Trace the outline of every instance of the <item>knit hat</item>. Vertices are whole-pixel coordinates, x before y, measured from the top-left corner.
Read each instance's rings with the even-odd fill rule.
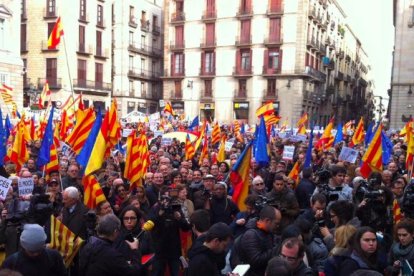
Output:
[[[36,224],[26,224],[22,233],[20,237],[20,243],[23,248],[31,252],[34,252],[42,250],[45,246],[45,242],[47,237],[44,230],[40,225]]]

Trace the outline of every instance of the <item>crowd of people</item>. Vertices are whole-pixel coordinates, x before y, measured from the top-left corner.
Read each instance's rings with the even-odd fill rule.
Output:
[[[247,134],[243,141],[236,139],[230,151],[226,152],[226,160],[218,163],[213,157],[219,148],[209,145],[210,156],[201,160],[199,150],[192,160],[185,160],[185,143],[175,139],[168,145],[163,145],[161,137],[154,137],[148,146],[150,162],[141,186],[133,188],[124,176],[125,157],[119,150],[112,153],[101,169],[95,173],[106,198],[93,211],[86,208],[83,201],[82,169],[73,157],[59,155],[59,170],[45,175],[36,165],[36,145],[32,147],[30,159],[19,172],[12,163],[0,168],[0,175],[13,180],[10,192],[1,205],[0,242],[3,246],[5,257],[0,275],[172,275],[237,275],[231,272],[238,266],[249,265],[246,275],[327,275],[398,275],[403,270],[407,273],[414,264],[414,208],[414,191],[410,193],[411,183],[405,167],[406,146],[397,134],[393,136],[393,157],[381,172],[374,172],[366,179],[361,176],[358,164],[364,152],[364,145],[356,145],[361,154],[354,164],[337,159],[345,141],[328,150],[312,150],[311,167],[303,168],[309,142],[294,142],[276,137],[270,139],[269,150],[270,163],[260,167],[252,156],[250,167],[250,178],[243,184],[249,186],[249,194],[244,200],[245,209],[241,209],[232,199],[233,187],[231,180],[232,169],[253,134]],[[54,215],[75,234],[87,241],[67,269],[62,258],[55,250],[46,247],[50,240],[50,213]],[[35,185],[32,197],[20,197],[18,193],[18,179],[32,177]],[[35,217],[27,210],[37,206],[33,199],[43,195],[47,197],[49,210],[41,209]],[[282,159],[283,147],[295,145],[293,161]],[[296,161],[301,165],[300,181],[288,176]],[[142,232],[143,225],[151,220],[154,228]]]

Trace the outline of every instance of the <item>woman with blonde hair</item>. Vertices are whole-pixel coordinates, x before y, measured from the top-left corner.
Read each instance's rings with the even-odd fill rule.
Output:
[[[349,257],[352,252],[350,241],[351,241],[353,236],[357,230],[354,226],[347,224],[337,228],[335,232],[334,241],[335,245],[333,249],[331,250],[330,255],[326,261],[324,271],[326,276],[334,276],[338,275],[340,265],[345,259]]]

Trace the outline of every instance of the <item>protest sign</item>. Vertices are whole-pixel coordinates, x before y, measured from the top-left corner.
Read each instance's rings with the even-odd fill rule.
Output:
[[[173,138],[169,137],[163,137],[161,141],[161,146],[170,146],[172,144]]]
[[[76,157],[76,154],[69,145],[62,141],[60,141],[60,150],[63,156],[65,156],[69,159]]]
[[[122,137],[127,137],[135,130],[133,129],[123,129],[122,132]]]
[[[351,163],[355,163],[358,155],[358,151],[354,149],[347,147],[342,147],[342,149],[341,151],[338,159],[342,161],[345,161]]]
[[[8,191],[12,182],[12,180],[10,180],[1,176],[0,177],[0,199],[3,200],[6,198]]]
[[[34,187],[34,185],[33,178],[29,177],[31,178],[20,178],[18,182],[18,186],[19,196],[31,195],[33,191]]]
[[[282,159],[287,160],[293,160],[294,153],[295,147],[296,146],[284,146],[283,152]]]
[[[234,143],[232,142],[226,141],[225,146],[225,151],[227,152],[231,151],[231,149]]]

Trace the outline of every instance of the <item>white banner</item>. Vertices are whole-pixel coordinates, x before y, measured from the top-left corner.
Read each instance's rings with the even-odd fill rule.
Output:
[[[1,176],[0,177],[0,199],[3,200],[5,199],[9,190],[10,186],[12,182],[12,180],[10,180]]]
[[[293,160],[294,153],[295,149],[295,146],[284,146],[283,152],[282,159],[287,160]]]
[[[358,156],[358,151],[348,147],[342,147],[342,149],[338,158],[341,161],[345,161],[351,163],[355,163]]]
[[[31,195],[33,191],[34,187],[34,185],[33,178],[20,178],[18,182],[18,183],[19,196]]]

